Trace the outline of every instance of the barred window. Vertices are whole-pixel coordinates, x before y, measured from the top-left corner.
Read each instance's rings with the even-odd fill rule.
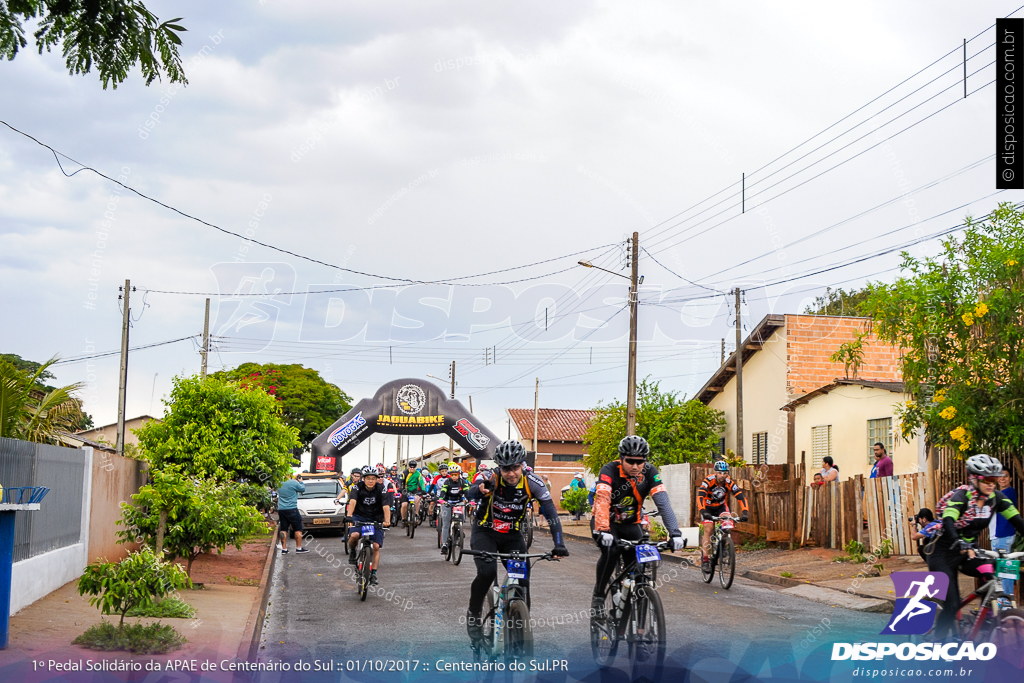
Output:
[[[867,454],[869,464],[874,464],[875,460],[873,452],[873,447],[875,443],[881,443],[885,446],[887,454],[891,455],[893,447],[892,418],[887,418],[873,419],[867,421]]]
[[[826,456],[832,456],[832,425],[817,426],[812,428],[812,469],[819,470],[823,467],[822,459]]]
[[[751,463],[755,465],[760,465],[767,464],[768,452],[768,434],[766,430],[763,432],[757,432],[752,434],[752,440]]]

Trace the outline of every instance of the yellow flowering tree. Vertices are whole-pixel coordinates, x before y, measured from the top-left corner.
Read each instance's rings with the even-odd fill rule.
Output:
[[[979,221],[967,217],[963,236],[943,239],[941,255],[919,259],[903,253],[903,275],[890,285],[873,284],[864,310],[875,319],[874,329],[879,338],[903,349],[900,368],[912,400],[898,409],[905,437],[923,422],[932,443],[952,447],[965,454],[1001,447],[1024,448],[1024,266],[1024,213],[1007,202]]]

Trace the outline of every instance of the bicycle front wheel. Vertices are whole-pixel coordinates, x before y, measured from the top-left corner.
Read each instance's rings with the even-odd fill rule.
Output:
[[[532,510],[527,513],[524,519],[525,524],[524,535],[526,539],[527,551],[532,546],[534,534],[534,523]]]
[[[505,654],[506,661],[528,657],[532,657],[534,643],[532,629],[529,622],[529,611],[524,600],[515,599],[509,602],[503,626],[505,633]]]
[[[725,589],[729,589],[733,583],[735,572],[735,546],[730,534],[725,534],[720,542],[719,557],[719,575],[721,586]]]
[[[994,643],[1000,656],[1007,659],[1017,668],[1024,666],[1024,610],[1018,609],[1009,609],[1000,612],[990,635],[990,642]]]
[[[596,663],[601,667],[610,667],[616,658],[619,644],[618,621],[614,615],[614,605],[612,596],[615,591],[621,589],[621,583],[609,587],[605,594],[604,605],[598,613],[591,614],[590,623],[592,652]]]
[[[656,590],[650,584],[637,587],[633,600],[633,608],[631,614],[631,623],[628,630],[629,654],[633,670],[633,681],[660,681],[667,647],[665,619],[662,602]]]
[[[718,546],[713,544],[714,552],[709,553],[707,569],[706,570],[702,561],[701,568],[702,580],[709,585],[714,577],[716,562],[717,560]]]
[[[367,596],[369,583],[372,569],[372,546],[364,545],[361,551],[359,561],[357,565],[359,572],[358,585],[360,601],[365,601]]]
[[[464,542],[463,534],[461,528],[461,524],[456,524],[452,532],[452,536],[449,540],[450,547],[452,555],[452,561],[456,566],[460,564],[463,556]]]

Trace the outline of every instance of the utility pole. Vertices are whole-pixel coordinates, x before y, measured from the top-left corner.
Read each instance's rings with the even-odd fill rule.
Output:
[[[116,436],[116,451],[118,455],[123,455],[124,448],[125,426],[126,388],[128,361],[130,312],[130,280],[126,278],[121,297],[123,309],[120,370],[119,376],[118,413]]]
[[[725,339],[721,337],[720,354],[721,358],[720,365],[724,365],[725,361]]]
[[[539,412],[539,377],[535,379],[535,399],[534,422],[533,439],[532,444],[535,455],[535,463],[536,461],[536,454],[538,450],[538,434]]]
[[[207,376],[209,345],[209,326],[210,304],[210,299],[207,297],[205,304],[205,312],[203,338],[201,373],[201,379],[205,380]]]
[[[736,454],[740,459],[744,458],[743,410],[742,364],[743,360],[741,306],[741,289],[737,286],[734,290],[735,298],[736,375]]]
[[[450,378],[451,380],[450,397],[453,401],[455,397],[456,375],[456,362],[452,360],[450,368]],[[449,441],[448,457],[450,461],[454,461],[454,447],[453,440],[450,436]]]
[[[629,357],[628,355],[627,420],[626,431],[627,435],[636,435],[636,361],[637,325],[638,301],[638,263],[639,235],[637,231],[632,234],[631,247],[630,323]]]

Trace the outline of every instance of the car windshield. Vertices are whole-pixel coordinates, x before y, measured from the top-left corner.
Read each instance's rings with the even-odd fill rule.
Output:
[[[340,483],[336,481],[329,481],[325,482],[306,482],[306,490],[298,495],[300,499],[323,498],[336,498],[341,491]]]

